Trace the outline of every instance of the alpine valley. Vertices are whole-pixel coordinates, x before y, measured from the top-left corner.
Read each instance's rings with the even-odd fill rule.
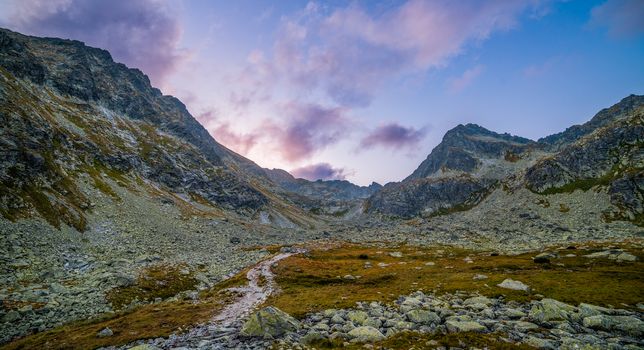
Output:
[[[265,169],[218,143],[178,99],[161,93],[142,71],[114,62],[109,52],[76,41],[28,36],[0,28],[0,349],[284,349],[365,348],[640,349],[644,347],[644,96],[631,95],[602,110],[585,123],[537,140],[492,131],[475,124],[458,125],[449,131],[416,170],[401,182],[361,187],[344,180],[312,181],[296,178],[282,169]]]

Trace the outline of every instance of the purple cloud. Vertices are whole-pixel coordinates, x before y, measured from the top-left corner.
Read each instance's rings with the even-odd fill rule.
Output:
[[[247,155],[252,148],[257,144],[260,138],[259,134],[254,132],[246,134],[237,133],[232,130],[229,123],[224,123],[213,128],[210,132],[217,141],[236,152],[243,155]]]
[[[51,36],[81,40],[92,46],[100,47],[108,50],[116,60],[140,69],[150,76],[154,83],[161,84],[164,78],[175,69],[177,65],[186,55],[178,47],[181,34],[181,25],[164,5],[154,0],[141,0],[137,1],[125,0],[100,1],[84,0],[24,0],[12,3],[12,14],[3,25],[21,32],[41,36]]]
[[[293,162],[304,159],[327,146],[336,142],[343,136],[348,134],[348,126],[352,123],[344,114],[344,109],[338,107],[330,108],[315,104],[304,104],[292,102],[282,107],[286,117],[280,124],[273,121],[266,121],[261,129],[265,137],[270,138],[277,146],[277,150],[285,160]]]
[[[302,178],[313,181],[321,179],[324,180],[344,180],[346,177],[345,169],[341,168],[336,168],[332,167],[329,163],[318,163],[314,164],[305,166],[292,170],[291,173],[294,176],[298,178]]]
[[[610,35],[616,37],[625,37],[638,36],[644,34],[644,1],[638,0],[609,0],[604,3],[593,8],[591,12],[591,24],[607,27]]]
[[[376,128],[361,140],[359,148],[362,149],[369,149],[377,146],[389,148],[397,150],[405,148],[412,149],[416,148],[426,135],[426,128],[416,129],[411,127],[407,128],[395,123],[390,123]]]
[[[487,39],[493,32],[513,27],[519,15],[532,8],[536,13],[543,5],[532,0],[516,1],[433,1],[409,0],[384,12],[372,13],[355,3],[329,12],[327,8],[311,3],[297,15],[283,18],[270,55],[260,54],[261,60],[248,60],[251,67],[244,71],[245,77],[252,71],[252,88],[264,86],[271,89],[277,84],[285,84],[303,94],[324,94],[342,107],[363,107],[369,105],[375,93],[386,81],[399,75],[423,72],[431,68],[444,66],[453,57],[459,54],[470,44]],[[271,83],[259,83],[258,78]]]

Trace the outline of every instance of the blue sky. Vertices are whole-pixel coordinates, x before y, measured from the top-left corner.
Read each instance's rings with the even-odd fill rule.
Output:
[[[288,1],[93,1],[87,0],[17,1],[0,2],[0,25],[25,33],[78,39],[109,50],[116,60],[141,69],[166,93],[176,95],[219,142],[264,166],[283,168],[303,177],[344,178],[359,184],[398,181],[410,174],[449,129],[460,123],[476,123],[497,132],[505,132],[536,139],[588,120],[601,108],[607,107],[629,94],[644,94],[644,0],[575,1],[381,1],[340,1],[318,2]]]

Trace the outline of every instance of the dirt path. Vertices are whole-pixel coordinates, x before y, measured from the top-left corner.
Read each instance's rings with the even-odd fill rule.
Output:
[[[242,297],[232,304],[228,305],[217,315],[212,320],[213,323],[222,327],[227,327],[231,325],[235,322],[245,317],[258,306],[265,302],[275,289],[274,276],[271,270],[271,266],[277,262],[300,252],[281,253],[267,260],[261,262],[247,272],[248,286],[231,288],[229,290],[242,294]],[[263,283],[259,283],[263,277]]]

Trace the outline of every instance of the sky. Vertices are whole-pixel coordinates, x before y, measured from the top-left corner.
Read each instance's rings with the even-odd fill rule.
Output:
[[[27,34],[75,39],[109,50],[115,60],[143,70],[163,92],[180,98],[194,117],[222,144],[266,168],[281,168],[306,179],[345,179],[361,185],[399,181],[409,175],[441,140],[445,132],[461,123],[476,123],[491,130],[537,139],[587,121],[597,112],[630,94],[644,94],[644,0],[575,1],[525,0],[290,1],[150,0],[0,0],[0,26]]]

